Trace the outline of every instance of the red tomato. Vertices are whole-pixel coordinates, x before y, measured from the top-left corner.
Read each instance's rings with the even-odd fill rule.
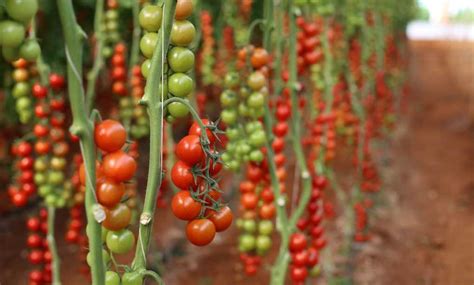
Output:
[[[192,187],[196,187],[197,183],[195,183],[193,175],[191,171],[191,167],[182,161],[178,160],[174,165],[171,172],[171,178],[174,184],[179,188],[184,190],[188,190]]]
[[[118,182],[121,182],[129,180],[134,176],[137,166],[135,159],[131,156],[121,150],[108,154],[104,157],[102,166],[104,175],[108,177],[113,179]]]
[[[259,182],[263,177],[263,172],[261,168],[256,165],[250,164],[249,164],[247,168],[247,171],[246,175],[249,180],[255,183]]]
[[[194,122],[190,128],[188,133],[190,134],[188,135],[196,135],[200,137],[201,135],[201,128],[197,122]],[[215,137],[210,129],[206,128],[206,135],[212,145],[214,143],[216,138]],[[206,126],[210,126],[211,124],[211,122],[207,119],[202,119],[203,124]]]
[[[127,136],[126,131],[122,124],[117,121],[113,120],[104,120],[95,126],[94,133],[94,137],[96,145],[102,150],[106,152],[114,152],[121,149],[126,141]]]
[[[197,246],[203,246],[209,244],[214,239],[216,231],[215,225],[208,219],[198,219],[191,221],[187,224],[186,229],[186,234],[189,241],[193,244]]]
[[[205,154],[201,146],[200,137],[196,135],[189,135],[182,138],[179,142],[176,147],[176,156],[187,164],[191,166],[201,162],[205,159]]]
[[[65,82],[64,77],[58,74],[54,73],[52,73],[49,78],[49,82],[52,89],[56,91],[58,91],[63,88],[64,88]]]
[[[258,203],[258,196],[254,193],[250,192],[242,195],[241,198],[240,202],[243,207],[248,210],[251,210],[256,208]]]
[[[217,232],[220,232],[226,230],[232,223],[233,217],[232,210],[227,206],[226,206],[217,211],[211,211],[211,212],[208,218],[214,223]]]
[[[120,202],[125,191],[125,187],[123,183],[118,183],[110,179],[105,179],[102,181],[98,182],[98,185],[96,191],[98,202],[104,206],[109,207],[113,207]]]
[[[269,203],[271,204],[263,204],[260,208],[259,212],[259,216],[263,219],[272,219],[275,215],[276,209],[273,203]]]
[[[295,233],[290,236],[289,248],[291,252],[297,252],[302,250],[306,248],[307,244],[307,240],[305,235],[302,233]]]
[[[291,267],[290,270],[290,278],[294,281],[303,281],[307,278],[308,274],[307,268],[305,267]]]
[[[265,49],[261,48],[256,48],[253,52],[253,53],[250,60],[253,67],[257,69],[264,66],[265,65],[267,65],[269,61],[269,55],[267,51]]]
[[[12,203],[17,207],[22,207],[26,205],[28,201],[28,199],[27,195],[23,192],[16,192],[12,197]]]
[[[105,208],[106,215],[106,219],[103,221],[102,226],[107,229],[113,231],[118,231],[125,228],[130,224],[131,216],[131,211],[126,204],[120,203],[115,208],[111,209]]]
[[[201,209],[201,204],[192,197],[189,191],[182,190],[175,194],[172,200],[171,204],[171,208],[174,215],[178,218],[184,220],[190,220],[194,219],[199,216]]]

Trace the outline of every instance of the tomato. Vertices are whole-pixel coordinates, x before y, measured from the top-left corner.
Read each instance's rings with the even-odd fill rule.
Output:
[[[208,218],[214,224],[217,232],[221,232],[229,228],[232,223],[233,217],[232,210],[227,206],[225,206],[216,212],[217,211],[212,211]]]
[[[5,7],[8,14],[11,18],[20,22],[26,22],[30,20],[36,13],[38,9],[38,0],[6,0],[5,3]]]
[[[113,152],[118,150],[122,148],[126,141],[127,137],[126,130],[120,122],[114,120],[105,120],[96,125],[94,131],[94,139],[97,146],[102,150],[106,152]]]
[[[189,135],[182,138],[176,147],[176,156],[182,161],[189,165],[194,165],[205,160],[205,154],[202,148],[200,141],[200,137],[196,135]]]
[[[28,258],[29,262],[33,264],[39,264],[43,262],[43,254],[42,250],[33,250],[29,253]]]
[[[308,272],[306,267],[300,266],[302,267],[292,266],[290,269],[290,279],[291,277],[292,281],[301,282],[305,281],[308,275]]]
[[[27,243],[28,247],[32,248],[39,247],[42,245],[42,238],[37,234],[30,234],[27,239]]]
[[[176,6],[175,19],[178,20],[183,20],[187,18],[192,15],[193,11],[193,1],[191,0],[178,0]]]
[[[305,235],[301,233],[295,233],[290,236],[289,248],[291,252],[297,252],[302,250],[306,248],[307,244],[307,240]]]
[[[224,109],[221,114],[221,116],[222,122],[223,122],[228,125],[232,125],[236,123],[238,114],[237,115],[237,111],[233,109]]]
[[[168,110],[170,115],[176,118],[181,118],[187,116],[189,113],[189,108],[184,104],[180,102],[173,102],[168,105]]]
[[[77,242],[80,236],[78,231],[74,230],[69,230],[66,232],[65,239],[66,241],[70,243],[74,243]]]
[[[256,72],[251,73],[247,80],[247,84],[252,90],[257,91],[264,87],[266,84],[266,79],[264,75],[260,72],[258,71],[254,71]]]
[[[135,239],[134,235],[130,230],[126,229],[119,231],[109,231],[107,234],[106,240],[106,244],[109,249],[112,253],[119,254],[123,254],[129,252],[133,247],[135,243]]]
[[[195,36],[196,32],[194,25],[190,22],[186,20],[181,20],[183,21],[175,21],[173,24],[170,36],[171,43],[176,46],[186,47],[187,46],[192,42]]]
[[[312,267],[319,263],[319,256],[318,252],[315,248],[311,247],[307,250],[308,256],[306,261],[306,265],[310,267]]]
[[[26,205],[28,201],[28,198],[26,194],[22,192],[16,192],[12,197],[12,203],[17,207],[22,207]]]
[[[308,261],[309,256],[308,251],[304,250],[297,252],[292,255],[292,263],[296,266],[306,266]]]
[[[25,37],[25,28],[21,24],[14,21],[6,20],[7,21],[3,20],[5,21],[0,22],[0,34],[2,34],[2,41],[1,43],[4,47],[9,48],[17,48],[23,41]]]
[[[2,49],[2,54],[5,60],[11,62],[16,60],[19,59],[19,49],[18,51],[17,47],[11,47],[3,46]],[[0,22],[0,32],[1,30],[2,32],[2,27]],[[3,39],[1,38],[0,38],[1,41]],[[15,97],[15,93],[13,93],[14,95]],[[0,33],[1,35],[1,32]]]
[[[174,47],[168,52],[167,56],[168,62],[171,69],[175,72],[182,72],[184,73],[190,71],[194,65],[195,59],[194,53],[189,49],[181,47]]]
[[[273,132],[277,137],[281,137],[285,136],[288,132],[288,124],[285,122],[279,121],[281,122],[277,122],[277,123],[273,128]]]
[[[193,91],[194,87],[194,83],[192,78],[187,75],[183,73],[173,73],[168,79],[168,88],[169,92],[175,96],[184,98],[185,97],[186,97]]]
[[[98,202],[104,206],[109,207],[113,207],[121,202],[122,197],[125,192],[125,187],[123,183],[119,183],[107,178],[103,181],[99,181],[96,191]]]
[[[86,184],[86,170],[85,165],[83,162],[80,166],[79,171],[79,178],[81,185],[85,186]],[[97,179],[98,179],[103,176],[102,166],[101,165],[99,161],[96,161],[95,166],[96,169],[95,170]]]
[[[113,179],[118,182],[121,182],[129,180],[134,176],[137,166],[135,159],[133,157],[122,151],[116,151],[108,154],[104,157],[102,167],[104,175],[108,177]]]
[[[263,67],[263,66],[268,64],[269,60],[269,55],[267,51],[265,49],[261,48],[256,48],[253,52],[253,53],[250,60],[253,67],[259,69],[257,68]]]
[[[109,254],[107,250],[104,247],[102,250],[102,257],[104,265],[106,265],[110,262],[111,259]],[[92,266],[92,256],[91,252],[89,252],[86,257],[86,261],[89,266]],[[108,266],[104,266],[106,267]]]
[[[258,200],[258,196],[254,193],[253,193],[249,192],[251,193],[246,193],[241,196],[240,203],[244,208],[248,210],[255,209],[257,206]]]
[[[236,106],[238,102],[238,97],[237,93],[231,90],[225,90],[221,93],[220,97],[220,101],[223,108],[226,108]]]
[[[36,40],[26,40],[21,46],[19,52],[20,57],[28,61],[34,61],[38,58],[41,53],[41,49],[40,46]]]
[[[20,142],[17,146],[17,150],[18,156],[25,157],[25,156],[29,156],[32,152],[32,147],[30,143],[26,142],[22,141],[24,142]]]
[[[273,224],[271,220],[262,220],[258,225],[258,230],[259,234],[264,235],[271,235],[271,234],[273,231]]]
[[[203,246],[209,244],[214,238],[216,233],[216,229],[213,223],[208,219],[198,219],[191,221],[187,224],[186,229],[186,235],[189,241],[193,244],[197,246]]]
[[[147,5],[142,8],[139,14],[139,23],[142,28],[148,32],[156,32],[160,29],[162,21],[163,12],[162,7],[161,7],[157,5]]]
[[[64,88],[65,86],[65,81],[64,77],[58,74],[54,73],[53,73],[49,76],[49,80],[50,86],[53,90],[58,91]]]
[[[122,275],[122,280],[121,278],[122,283],[120,284],[125,285],[142,285],[143,283],[143,276],[136,272],[127,272]]]
[[[268,203],[272,203],[274,200],[274,195],[271,189],[272,188],[264,188],[260,194],[260,196],[263,202]]]
[[[43,273],[41,271],[37,270],[32,270],[29,275],[29,280],[32,282],[36,282],[40,285],[43,280]]]
[[[275,163],[277,167],[283,167],[286,161],[286,156],[282,153],[280,153],[276,155],[275,154],[274,159]]]
[[[121,203],[112,209],[105,208],[106,218],[101,225],[105,228],[112,231],[118,231],[125,228],[130,224],[131,218],[131,211],[125,204]]]
[[[288,120],[291,115],[291,107],[286,104],[281,104],[283,105],[279,105],[276,110],[276,116],[279,121],[283,121]]]
[[[260,208],[259,212],[259,216],[263,219],[271,219],[275,216],[276,210],[275,205],[272,203],[268,204],[263,204]]]
[[[266,235],[258,235],[256,241],[256,245],[257,253],[262,254],[266,253],[270,249],[272,245],[272,241],[270,237]]]
[[[247,180],[243,181],[239,184],[239,190],[241,193],[245,193],[254,192],[255,190],[256,185],[252,182]]]
[[[247,101],[248,106],[252,108],[259,108],[264,106],[265,100],[265,96],[260,92],[254,92],[248,97],[246,103]]]
[[[200,215],[201,209],[201,204],[192,197],[189,191],[182,190],[175,194],[171,202],[171,208],[174,215],[178,218],[184,220],[190,220],[194,219]]]
[[[113,271],[106,271],[105,276],[105,285],[120,285],[120,277],[118,273]]]
[[[40,225],[41,223],[39,219],[34,217],[32,217],[28,219],[26,224],[29,231],[38,231],[40,229]]]
[[[28,96],[30,91],[30,85],[26,82],[17,82],[13,87],[12,92],[12,96],[16,98],[20,98],[26,96]]]
[[[266,135],[264,131],[262,130],[257,130],[252,133],[251,133],[249,138],[248,138],[250,145],[251,145],[256,148],[260,148],[260,147],[264,146],[264,145],[266,141]]]
[[[195,180],[191,171],[191,167],[189,166],[184,162],[179,160],[174,165],[171,171],[171,178],[174,184],[179,188],[184,190],[188,190],[192,187],[198,186]]]
[[[248,252],[254,250],[256,245],[256,240],[254,236],[249,234],[244,234],[239,237],[239,241],[238,246],[240,251],[244,252]]]
[[[141,72],[144,78],[147,78],[150,71],[151,65],[151,61],[148,59],[144,60],[141,66]]]
[[[150,58],[152,57],[156,46],[158,41],[158,35],[159,34],[150,32],[151,33],[145,33],[141,39],[140,42],[140,49],[145,57]]]

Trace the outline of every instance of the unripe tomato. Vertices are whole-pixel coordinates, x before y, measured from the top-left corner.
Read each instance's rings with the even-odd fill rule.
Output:
[[[141,39],[140,42],[140,49],[145,57],[150,58],[153,56],[153,53],[157,44],[158,40],[158,34],[156,33],[145,33]]]
[[[11,18],[20,22],[28,22],[36,13],[38,9],[38,4],[37,0],[6,0],[5,5],[6,10],[8,14]]]
[[[34,61],[38,58],[41,53],[41,49],[40,46],[36,40],[27,40],[21,45],[19,53],[20,57],[23,58],[28,61]]]
[[[106,219],[103,221],[102,226],[107,229],[113,231],[117,231],[121,230],[125,228],[130,224],[131,216],[131,211],[125,204],[121,203],[112,209],[105,208],[106,215]]]
[[[170,37],[171,43],[176,46],[186,47],[187,46],[192,42],[195,36],[196,32],[194,25],[190,22],[186,20],[182,20],[184,21],[175,21],[173,24]]]
[[[127,272],[122,275],[122,285],[142,285],[143,283],[143,276],[136,272]]]
[[[176,6],[175,19],[178,20],[184,20],[190,16],[192,15],[193,9],[193,1],[191,0],[178,0]]]
[[[117,272],[111,271],[106,271],[105,278],[105,285],[120,285],[120,277]]]
[[[176,118],[182,118],[188,115],[189,113],[189,108],[184,104],[180,102],[172,102],[172,103],[168,105],[168,111],[170,115]]]
[[[107,246],[112,253],[119,254],[123,254],[129,252],[133,247],[135,243],[135,238],[133,233],[129,230],[125,229],[126,230],[116,231],[110,231],[107,233],[106,242]]]
[[[17,48],[23,41],[25,37],[25,28],[21,24],[14,21],[6,20],[7,21],[2,21],[0,24],[0,34],[2,34],[2,41],[1,43],[4,47],[9,48]]]
[[[205,160],[205,154],[202,148],[199,136],[195,135],[189,135],[182,138],[176,146],[176,154],[177,158],[181,160],[187,164],[191,166],[201,162]]]
[[[169,92],[175,96],[183,98],[186,97],[193,91],[194,87],[194,82],[191,77],[183,73],[174,73],[169,77],[168,82],[168,88]]]
[[[174,47],[168,52],[167,56],[168,62],[171,69],[175,72],[183,72],[183,73],[187,72],[192,69],[193,65],[194,67],[195,58],[194,54],[190,49],[181,47]]]
[[[139,14],[139,23],[142,28],[148,32],[156,32],[160,29],[162,21],[162,16],[163,12],[162,7],[161,7],[157,5],[147,5],[142,8]]]

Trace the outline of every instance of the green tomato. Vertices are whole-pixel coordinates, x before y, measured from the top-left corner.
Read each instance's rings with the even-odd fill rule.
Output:
[[[120,277],[117,272],[111,271],[106,271],[105,276],[105,285],[120,285]]]
[[[264,235],[271,235],[273,231],[273,224],[271,220],[263,220],[259,223],[258,230],[259,234]]]
[[[54,207],[56,203],[56,200],[57,198],[55,194],[48,194],[45,198],[44,200],[47,206],[52,206]]]
[[[15,60],[19,59],[19,52],[18,48],[15,47],[13,48],[5,46],[3,46],[2,49],[2,54],[5,60],[11,62],[15,61]],[[1,35],[1,31],[0,29],[0,33]]]
[[[226,151],[227,152],[224,152],[221,156],[222,161],[225,163],[230,162],[232,159],[231,155]]]
[[[187,72],[193,68],[195,62],[195,58],[194,54],[190,49],[181,47],[174,47],[168,52],[167,56],[168,62],[171,69],[175,72]]]
[[[148,5],[144,7],[143,8],[139,14],[139,23],[141,27],[145,30],[149,32],[157,32],[160,28],[161,27],[163,11],[161,7],[157,5]]]
[[[220,96],[220,101],[222,105],[222,107],[226,108],[227,107],[231,107],[235,106],[238,102],[238,98],[236,93],[234,91],[230,90],[226,89],[228,90],[223,91]]]
[[[35,173],[34,178],[34,182],[38,185],[42,185],[46,184],[47,180],[47,176],[43,173],[39,172],[41,173]]]
[[[259,235],[256,240],[256,245],[257,251],[259,254],[263,254],[265,253],[271,248],[272,244],[271,238],[267,235]]]
[[[106,27],[105,27],[108,33],[109,31],[109,33],[116,32],[118,29],[119,25],[117,21],[111,21],[106,23]]]
[[[24,40],[25,36],[25,28],[20,24],[16,22],[12,21],[6,21],[2,22],[0,33],[2,34],[2,44],[6,47],[15,48],[19,46]]]
[[[115,9],[110,9],[105,12],[105,16],[106,20],[111,21],[117,20],[119,18],[119,14],[117,10]]]
[[[44,157],[40,157],[36,159],[34,165],[34,169],[36,173],[44,171],[48,168],[48,160]]]
[[[250,91],[249,89],[245,87],[241,87],[239,93],[241,98],[246,98],[250,95]]]
[[[265,102],[265,97],[262,93],[258,92],[253,92],[247,99],[247,103],[249,107],[254,108],[259,108],[263,106]]]
[[[196,32],[194,25],[190,22],[186,20],[182,20],[184,21],[175,21],[173,24],[170,37],[171,43],[176,46],[186,47],[187,46],[192,42],[195,36]]]
[[[239,217],[236,221],[235,226],[236,224],[236,226],[239,230],[243,229],[243,224],[244,220],[240,218]]]
[[[102,50],[102,54],[105,58],[109,58],[111,55],[112,57],[113,51],[114,50],[110,47],[106,46],[105,47],[104,46]]]
[[[243,252],[247,252],[251,251],[255,249],[256,243],[255,237],[249,234],[243,234],[245,235],[241,235],[239,239],[239,250]]]
[[[245,127],[245,131],[250,134],[263,129],[261,125],[258,121],[253,121],[246,123]]]
[[[263,152],[262,154],[261,150],[257,149],[258,150],[254,150],[251,152],[249,157],[250,161],[254,162],[259,163],[263,161],[264,157]]]
[[[30,85],[29,83],[22,81],[24,82],[18,82],[13,86],[12,93],[13,97],[16,98],[27,96],[30,94],[30,89],[31,91]]]
[[[234,109],[224,109],[221,113],[221,118],[223,122],[227,125],[234,125],[237,121],[237,111]]]
[[[257,148],[261,147],[265,144],[266,140],[266,135],[264,131],[262,130],[257,130],[252,133],[251,133],[249,138],[249,142],[252,146]]]
[[[141,72],[145,79],[146,78],[147,78],[149,74],[151,66],[151,60],[148,59],[144,61],[141,66]]]
[[[36,40],[27,40],[21,45],[19,53],[20,57],[28,61],[34,61],[38,58],[41,53],[41,49],[40,46]]]
[[[123,229],[125,230],[117,231],[110,231],[107,233],[106,242],[107,246],[112,253],[121,254],[123,254],[129,252],[133,247],[135,242],[135,238],[133,233],[129,230],[127,229]]]
[[[238,112],[240,115],[245,117],[249,116],[249,109],[245,103],[243,102],[241,102],[238,106]]]
[[[142,285],[143,283],[143,276],[136,272],[127,272],[122,275],[122,285]]]
[[[256,71],[252,73],[251,73],[247,80],[247,83],[250,88],[255,91],[257,91],[264,87],[266,83],[266,79],[262,72],[258,72],[260,71]]]
[[[50,185],[46,185],[48,184],[39,186],[38,190],[38,194],[42,197],[45,197],[53,192],[53,187]]]
[[[243,223],[243,227],[244,231],[250,233],[254,233],[257,229],[256,221],[252,219],[245,219]]]
[[[190,95],[194,88],[194,82],[192,78],[187,75],[183,73],[174,73],[169,77],[168,82],[168,86],[169,92],[175,96],[184,98]]]
[[[227,74],[226,75],[224,79],[224,84],[225,88],[232,89],[237,87],[240,81],[240,78],[237,72],[231,72]]]
[[[64,173],[61,171],[50,171],[48,174],[48,183],[50,183],[52,185],[60,185],[64,182],[65,176],[64,178]]]
[[[140,49],[144,56],[150,59],[153,55],[153,53],[158,41],[158,34],[156,33],[145,33],[141,39],[140,42]]]
[[[54,205],[57,208],[63,208],[66,204],[66,199],[63,197],[56,197]]]
[[[16,109],[19,111],[27,110],[31,108],[32,103],[30,98],[28,97],[21,97],[17,99],[16,104]]]
[[[5,5],[6,10],[9,16],[13,19],[22,22],[26,22],[32,19],[32,18],[36,13],[38,9],[38,4],[37,0],[6,0]]]
[[[102,251],[102,257],[104,265],[107,265],[109,263],[111,259],[109,254],[107,250],[103,248]],[[86,257],[87,264],[90,266],[92,266],[92,256],[91,252],[89,252]]]
[[[237,154],[242,155],[244,155],[250,152],[251,151],[251,147],[246,143],[240,143],[236,148],[236,150]]]
[[[237,140],[235,139],[239,138],[240,134],[239,130],[236,128],[227,128],[226,133],[226,134],[230,141],[231,140]]]
[[[66,159],[61,157],[52,157],[51,160],[51,168],[54,170],[63,170],[65,167],[67,163]]]
[[[107,237],[107,235],[109,231],[109,230],[103,227],[101,227],[101,237],[103,242],[105,242]]]
[[[172,102],[172,103],[168,105],[168,111],[170,115],[176,118],[181,118],[187,116],[189,113],[189,108],[184,104],[180,102]]]
[[[240,170],[240,165],[241,165],[239,161],[235,160],[232,160],[226,164],[225,167],[230,170],[236,172]]]

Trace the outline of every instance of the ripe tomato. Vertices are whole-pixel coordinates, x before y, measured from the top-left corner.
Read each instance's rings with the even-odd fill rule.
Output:
[[[270,204],[263,204],[260,208],[259,212],[259,216],[263,219],[272,219],[275,215],[276,209],[273,203],[268,203]]]
[[[131,211],[125,204],[121,203],[112,209],[105,208],[106,215],[106,219],[103,221],[102,226],[107,229],[113,231],[117,231],[121,230],[125,228],[130,224],[131,216]]]
[[[189,76],[183,73],[173,73],[168,79],[168,88],[169,92],[175,96],[183,98],[187,97],[193,90],[194,88],[194,83],[193,79]]]
[[[311,247],[310,247],[307,252],[308,252],[308,256],[307,260],[306,265],[310,267],[314,267],[319,261],[319,256],[318,252],[315,248]]]
[[[140,274],[136,272],[127,272],[123,274],[121,279],[122,285],[139,285],[143,284],[143,276]]]
[[[215,227],[217,232],[220,232],[225,230],[232,224],[233,216],[232,210],[227,206],[226,206],[217,211],[212,211],[209,216],[209,220],[213,223]]]
[[[189,135],[182,138],[176,147],[176,154],[178,158],[184,162],[189,165],[194,165],[201,162],[205,159],[205,154],[201,146],[200,141],[200,137],[195,135]]]
[[[74,230],[69,230],[66,232],[65,239],[66,241],[70,243],[76,243],[79,239],[80,235],[78,231]]]
[[[193,9],[193,1],[191,0],[178,0],[176,6],[175,19],[178,20],[183,20],[187,18],[192,15]]]
[[[133,247],[135,243],[135,239],[134,235],[130,230],[126,229],[119,231],[110,231],[107,233],[106,242],[107,246],[112,253],[119,254],[123,254],[129,252]]]
[[[39,264],[43,262],[43,251],[41,250],[33,250],[29,253],[28,258],[29,262],[33,264]]]
[[[196,135],[200,137],[201,135],[201,128],[197,122],[194,122],[191,126],[189,130],[189,135]],[[212,145],[214,143],[216,138],[215,137],[210,129],[206,128],[206,135]],[[203,124],[206,126],[210,126],[211,124],[211,122],[207,119],[202,119]]]
[[[28,219],[26,224],[29,231],[38,231],[40,228],[41,223],[39,219],[35,217],[32,217]]]
[[[193,199],[189,191],[182,190],[175,194],[172,200],[171,204],[171,208],[174,215],[178,218],[184,220],[191,220],[196,218],[200,214],[201,208],[201,204],[197,201]]]
[[[30,234],[27,239],[27,243],[28,247],[32,248],[39,247],[42,245],[42,238],[37,234]]]
[[[256,165],[252,164],[249,164],[247,168],[247,170],[246,175],[249,180],[255,183],[259,182],[263,177],[263,172],[261,168]]]
[[[23,192],[16,192],[12,197],[12,203],[17,207],[22,207],[26,205],[28,201],[28,199],[27,195]]]
[[[306,248],[307,244],[307,240],[305,235],[302,233],[295,233],[290,236],[289,248],[291,252],[297,252],[302,250]]]
[[[126,131],[122,124],[117,121],[113,120],[104,120],[95,126],[94,135],[95,142],[98,147],[102,150],[106,152],[113,152],[118,150],[122,148],[126,141],[127,136]]]
[[[135,159],[133,157],[122,151],[115,151],[117,152],[110,153],[105,156],[103,160],[103,171],[104,175],[108,177],[113,179],[118,182],[121,182],[129,180],[134,176],[137,166]]]
[[[258,201],[258,197],[255,193],[250,192],[243,194],[241,197],[240,203],[245,209],[250,210],[254,209],[257,207]]]
[[[294,281],[303,281],[307,278],[308,274],[307,268],[305,267],[299,267],[293,266],[295,267],[291,267],[290,272],[290,278]]]
[[[174,184],[179,188],[184,190],[188,190],[192,187],[198,186],[197,185],[197,183],[195,183],[193,175],[191,171],[191,167],[189,166],[184,162],[180,160],[174,164],[174,165],[171,171],[171,178]]]
[[[50,75],[49,80],[50,85],[53,90],[58,91],[64,88],[65,84],[65,82],[64,77],[58,74],[54,73]]]
[[[265,49],[261,48],[256,48],[253,52],[252,56],[251,57],[251,63],[253,67],[257,69],[264,66],[265,65],[267,65],[269,61],[269,55],[267,51]]]
[[[99,181],[96,191],[98,202],[104,206],[109,207],[113,207],[120,202],[125,191],[125,187],[123,183],[118,183],[110,179],[105,178],[103,181]]]
[[[292,263],[296,266],[306,266],[308,261],[309,255],[307,250],[303,250],[298,252],[297,252],[292,255]]]
[[[187,224],[186,229],[186,234],[189,241],[193,244],[197,246],[203,246],[209,244],[214,239],[216,231],[215,225],[208,219],[198,219],[191,221]]]
[[[288,132],[288,125],[286,122],[280,121],[273,127],[273,132],[277,137],[281,137],[285,136]]]

